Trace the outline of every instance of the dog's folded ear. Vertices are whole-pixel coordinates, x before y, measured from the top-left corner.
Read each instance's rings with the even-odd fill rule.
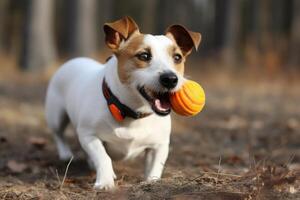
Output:
[[[119,48],[120,44],[123,40],[127,40],[134,32],[139,31],[139,29],[137,25],[134,20],[130,17],[128,16],[126,16],[121,19],[111,23],[105,23],[103,27],[103,29],[105,33],[105,40],[106,44],[109,48],[113,50],[117,50]]]
[[[190,54],[192,50],[192,49],[194,46],[197,51],[199,45],[201,41],[201,34],[197,32],[193,32],[185,28],[184,26],[180,25],[173,25],[169,27],[168,27],[166,31],[166,36],[170,38],[175,41],[182,51],[185,56]]]

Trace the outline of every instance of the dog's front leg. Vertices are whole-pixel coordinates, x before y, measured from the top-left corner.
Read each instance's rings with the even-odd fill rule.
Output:
[[[153,165],[154,151],[153,149],[147,148],[145,151],[145,166],[144,173],[146,179],[148,177]]]
[[[164,166],[165,163],[167,159],[169,150],[169,143],[165,143],[167,144],[162,144],[160,145],[156,148],[149,150],[147,150],[146,154],[146,158],[145,175],[146,181],[151,181],[156,180],[161,178],[162,173]]]
[[[114,180],[116,176],[113,170],[111,158],[108,155],[102,143],[99,139],[99,138],[89,132],[83,131],[79,131],[79,140],[81,144],[81,145],[88,155],[89,157],[92,161],[95,167],[96,171],[96,181],[94,187],[94,188],[99,189],[112,189],[114,186]]]

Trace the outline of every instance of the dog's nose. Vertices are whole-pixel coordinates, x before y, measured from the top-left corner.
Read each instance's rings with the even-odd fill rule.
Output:
[[[161,85],[168,89],[172,89],[176,86],[178,82],[178,78],[175,73],[171,72],[167,72],[160,75],[160,77],[159,82],[160,80]]]

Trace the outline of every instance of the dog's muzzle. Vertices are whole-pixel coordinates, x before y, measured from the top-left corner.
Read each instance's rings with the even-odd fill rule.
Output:
[[[169,99],[169,92],[165,92],[161,93],[162,92],[156,92],[150,89],[148,89],[143,86],[141,87],[138,88],[138,89],[141,95],[148,101],[151,106],[152,110],[157,114],[161,116],[165,116],[169,114],[171,111],[171,105]]]
[[[175,88],[178,82],[178,78],[176,74],[172,72],[166,72],[162,74],[161,74],[159,78],[159,81],[161,85],[165,88],[169,90]]]

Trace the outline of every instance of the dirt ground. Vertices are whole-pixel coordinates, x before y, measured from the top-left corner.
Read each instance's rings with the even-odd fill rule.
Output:
[[[47,128],[44,120],[43,103],[47,82],[31,75],[21,75],[14,77],[8,77],[2,76],[0,80],[0,199],[156,199],[226,199],[230,200],[241,199],[300,199],[300,91],[300,82],[284,78],[248,80],[245,76],[225,74],[220,73],[207,75],[195,72],[192,77],[197,80],[204,86],[207,97],[207,103],[204,111],[194,118],[185,118],[173,114],[173,129],[169,156],[162,180],[154,183],[143,182],[143,156],[131,161],[113,163],[117,177],[115,191],[96,191],[92,188],[95,177],[95,173],[88,168],[85,158],[71,127],[67,131],[68,138],[76,156],[70,164],[66,174],[67,163],[59,161],[51,134]]]

